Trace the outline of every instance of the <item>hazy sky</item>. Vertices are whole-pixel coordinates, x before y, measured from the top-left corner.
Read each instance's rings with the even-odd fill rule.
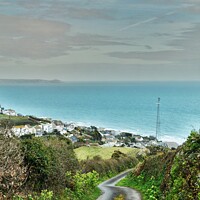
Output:
[[[18,78],[29,79],[58,79],[66,81],[111,81],[164,80],[200,80],[200,0],[0,0],[0,79]]]

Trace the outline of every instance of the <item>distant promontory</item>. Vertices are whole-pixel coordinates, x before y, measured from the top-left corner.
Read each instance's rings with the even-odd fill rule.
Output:
[[[61,81],[56,79],[52,80],[35,79],[0,79],[0,85],[38,85],[36,84],[41,85],[56,84],[60,84],[65,83]]]

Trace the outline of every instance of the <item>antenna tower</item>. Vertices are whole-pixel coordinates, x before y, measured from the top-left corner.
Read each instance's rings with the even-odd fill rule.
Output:
[[[156,127],[156,138],[158,141],[158,137],[160,133],[160,98],[158,98],[157,107],[157,114]]]

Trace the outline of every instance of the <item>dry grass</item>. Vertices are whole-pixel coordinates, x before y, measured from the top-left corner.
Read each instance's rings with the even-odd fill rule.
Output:
[[[139,150],[134,148],[118,147],[100,147],[96,146],[88,147],[85,146],[75,149],[75,152],[77,156],[78,160],[92,159],[95,156],[101,156],[103,160],[104,159],[110,159],[115,150],[118,150],[122,152],[123,153],[127,154],[132,155],[134,156]]]

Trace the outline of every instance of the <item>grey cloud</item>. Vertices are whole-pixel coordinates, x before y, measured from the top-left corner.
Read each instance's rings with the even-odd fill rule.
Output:
[[[19,17],[14,17],[10,16],[0,15],[0,28],[1,26],[0,35],[0,55],[4,56],[15,57],[23,57],[37,59],[53,57],[70,54],[70,50],[85,50],[91,47],[119,45],[124,45],[128,46],[133,45],[123,41],[123,39],[100,35],[94,34],[83,34],[69,35],[71,26],[69,24],[44,20],[34,19]]]
[[[149,45],[145,45],[145,48],[149,50],[153,49],[151,48],[153,47]]]
[[[132,46],[133,44],[125,42],[124,43],[122,38],[117,38],[103,35],[93,34],[83,34],[79,33],[74,36],[66,36],[67,42],[69,44],[73,46],[104,46],[117,45]]]
[[[0,1],[0,6],[6,6],[11,5],[11,3],[6,1],[2,1],[1,3]]]
[[[66,54],[66,49],[70,47],[62,46],[64,38],[65,33],[70,31],[70,25],[65,23],[58,23],[45,20],[27,19],[29,18],[7,16],[3,15],[0,15],[0,28],[1,26],[0,35],[0,55],[12,57],[17,57],[40,58],[47,58],[52,56],[56,56]],[[53,40],[56,39],[57,43],[48,43],[45,41]]]
[[[197,5],[188,7],[184,9],[184,11],[194,14],[200,14],[200,3]]]
[[[145,52],[139,52],[133,51],[129,52],[111,52],[106,54],[112,57],[120,58],[125,59],[133,59],[150,60],[163,60],[167,61],[174,60],[180,52],[181,51],[157,51],[149,52],[151,51]]]
[[[199,36],[200,34],[200,25],[198,24],[197,23],[194,27],[189,29],[189,28],[182,32],[180,38],[174,40],[168,43],[169,46],[175,47],[181,49],[183,49],[186,54],[188,54],[184,56],[191,56],[193,58],[199,58],[200,44]]]
[[[167,44],[170,48],[169,50],[151,51],[150,50],[146,51],[130,51],[126,52],[120,51],[110,52],[105,55],[107,55],[113,57],[124,59],[131,59],[150,60],[154,61],[152,60],[179,62],[190,62],[192,66],[192,64],[200,61],[199,53],[200,51],[200,42],[199,38],[200,32],[200,25],[196,25],[194,28],[183,31],[181,35],[176,39],[174,39]]]
[[[54,16],[61,17],[68,17],[76,19],[101,19],[112,20],[116,18],[112,15],[113,13],[112,11],[105,8],[94,7],[90,7],[88,2],[86,1],[63,1],[57,0],[59,1],[54,1],[48,2],[50,1],[34,0],[18,0],[18,1],[14,3],[19,6],[29,10],[29,11],[37,9],[38,15],[41,17],[56,17]],[[30,17],[33,13],[33,15],[37,14],[34,11],[34,13],[29,12]]]
[[[39,0],[33,0],[35,1],[29,0],[19,0],[15,3],[25,8],[29,9],[33,9],[37,8],[41,6],[41,1]]]
[[[123,52],[118,51],[114,52],[107,53],[108,56],[113,57],[124,59],[137,59],[141,60],[158,61],[163,61],[178,62],[182,62],[187,61],[185,62],[190,62],[191,64],[198,60],[198,61],[200,60],[198,51],[194,51],[189,49],[181,49],[179,50],[170,50],[152,51],[145,51],[139,52],[135,51]]]
[[[81,8],[72,7],[68,8],[64,10],[63,11],[63,15],[73,18],[82,19],[92,19],[93,21],[94,17],[96,19],[100,19],[113,20],[114,18],[107,9],[103,9],[87,8]],[[54,12],[56,11],[55,9]]]
[[[160,37],[164,37],[162,36],[167,37],[172,35],[168,33],[161,33],[157,32],[159,33],[154,33],[153,36]]]

